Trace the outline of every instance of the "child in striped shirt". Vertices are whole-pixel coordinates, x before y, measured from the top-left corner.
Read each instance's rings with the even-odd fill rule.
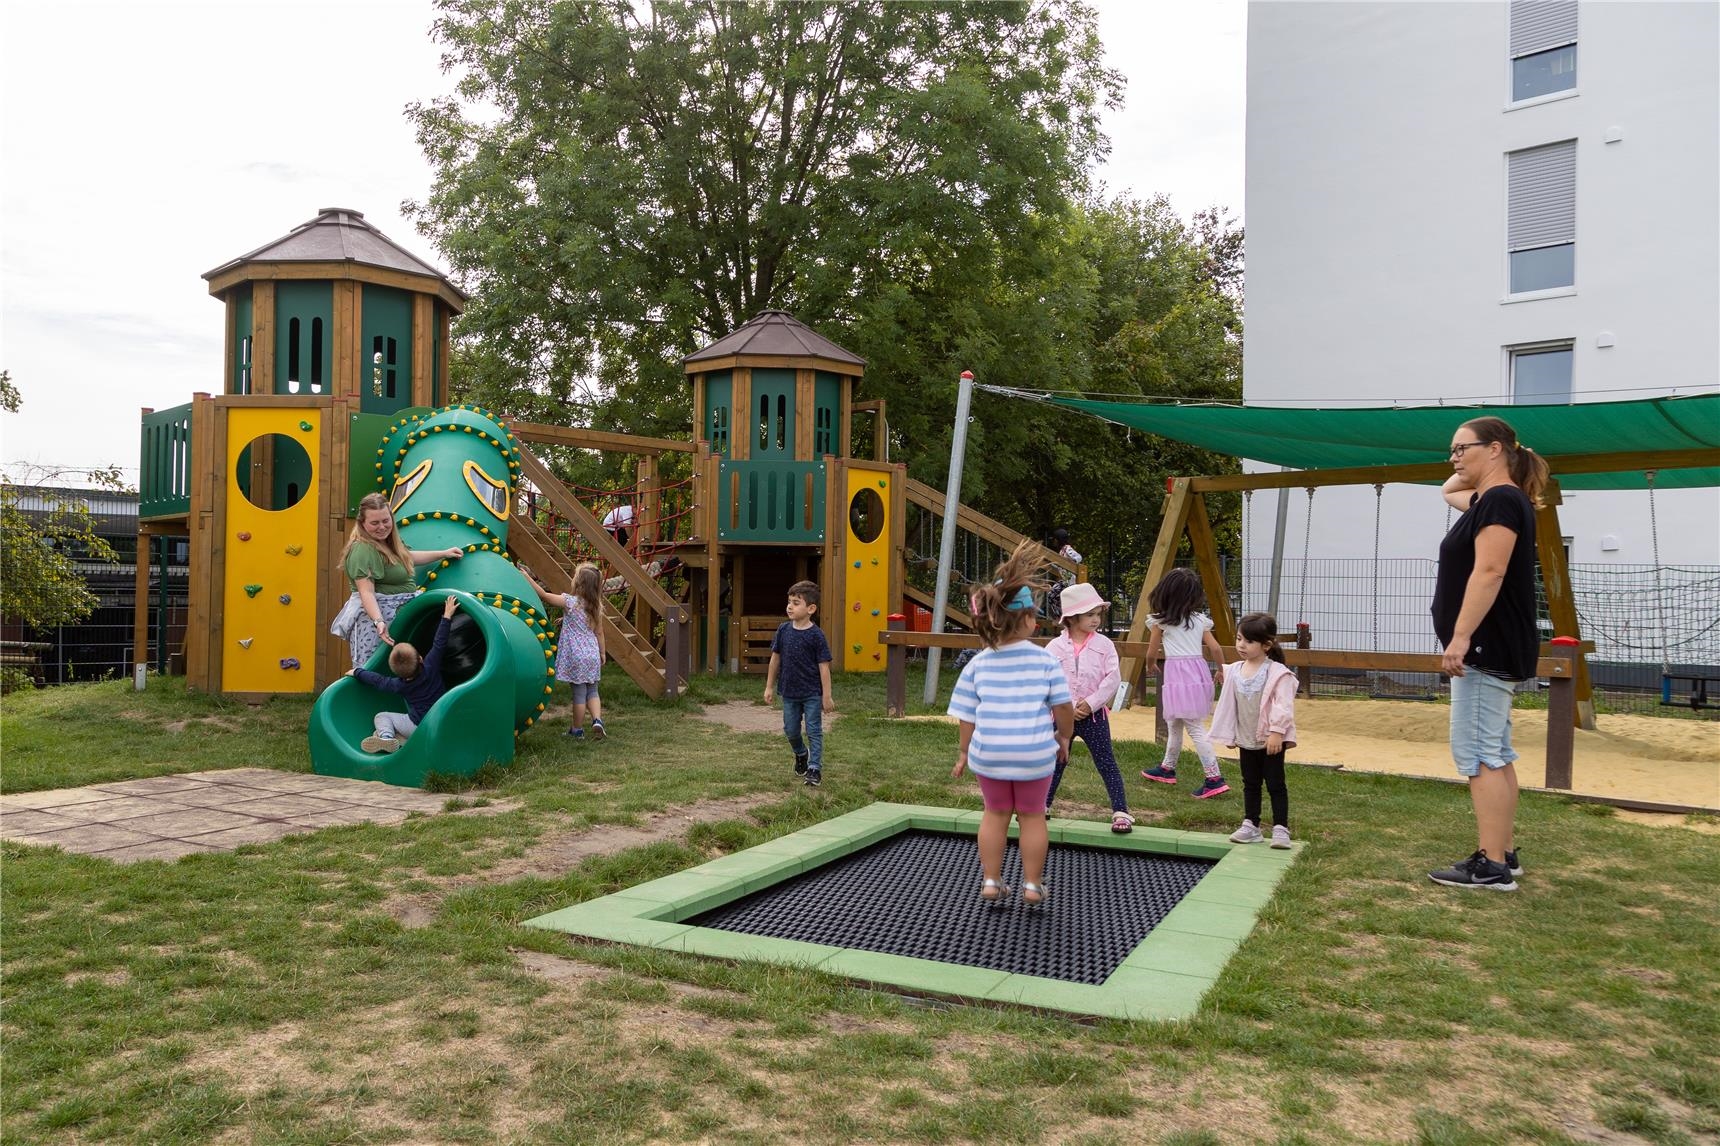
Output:
[[[1048,843],[1046,800],[1056,767],[1067,760],[1074,722],[1074,708],[1065,674],[1057,660],[1030,640],[1037,624],[1036,590],[1045,586],[1037,576],[1036,544],[1026,541],[996,570],[996,580],[973,594],[970,603],[974,626],[987,645],[964,669],[953,691],[948,713],[961,723],[958,757],[951,776],[958,779],[970,766],[979,781],[985,808],[977,839],[983,873],[981,901],[996,906],[1012,893],[1001,878],[1011,817],[1018,823],[1023,903],[1036,907],[1045,901],[1043,882]]]

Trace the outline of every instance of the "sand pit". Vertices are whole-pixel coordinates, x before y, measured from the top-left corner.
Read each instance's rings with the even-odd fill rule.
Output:
[[[1596,731],[1575,730],[1572,770],[1573,791],[1660,803],[1720,808],[1720,723],[1624,714],[1598,716]],[[1353,770],[1442,777],[1455,775],[1448,749],[1448,707],[1424,702],[1353,699],[1299,699],[1295,708],[1300,742],[1289,758],[1304,763],[1338,764]],[[1521,784],[1543,786],[1548,717],[1545,711],[1520,710],[1513,713],[1513,743],[1520,755],[1517,768]],[[1153,709],[1137,707],[1113,715],[1113,734],[1121,740],[1153,740]]]

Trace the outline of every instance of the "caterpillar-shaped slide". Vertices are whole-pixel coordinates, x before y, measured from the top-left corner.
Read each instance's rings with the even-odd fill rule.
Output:
[[[427,652],[449,593],[461,595],[441,665],[447,689],[409,739],[394,754],[367,754],[359,747],[379,710],[405,711],[403,700],[346,677],[335,682],[315,701],[308,730],[313,768],[319,773],[422,788],[428,774],[470,775],[487,763],[511,763],[516,739],[542,715],[553,686],[554,634],[535,591],[507,557],[507,532],[520,465],[520,450],[510,434],[479,407],[459,405],[405,417],[391,425],[378,447],[375,461],[378,488],[388,491],[397,526],[407,546],[418,551],[460,547],[465,555],[418,571],[424,592],[401,606],[389,631]],[[386,674],[387,645],[379,648],[366,667]]]

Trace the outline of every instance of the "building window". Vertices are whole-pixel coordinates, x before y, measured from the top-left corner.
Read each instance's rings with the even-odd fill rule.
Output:
[[[1567,341],[1509,348],[1510,389],[1512,403],[1520,405],[1543,404],[1569,404],[1572,399],[1573,343]]]
[[[1575,140],[1508,153],[1508,219],[1509,293],[1513,295],[1574,286]]]
[[[1576,0],[1512,0],[1510,8],[1511,102],[1518,102],[1573,89],[1576,84],[1576,53],[1578,6]]]

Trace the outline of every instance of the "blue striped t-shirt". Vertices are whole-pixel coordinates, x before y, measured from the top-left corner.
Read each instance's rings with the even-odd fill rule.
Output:
[[[993,779],[1016,781],[1037,780],[1054,773],[1057,748],[1052,706],[1072,702],[1065,674],[1055,657],[1027,640],[1000,648],[982,650],[968,663],[956,684],[947,714],[976,726],[969,748],[969,767],[975,774]]]

